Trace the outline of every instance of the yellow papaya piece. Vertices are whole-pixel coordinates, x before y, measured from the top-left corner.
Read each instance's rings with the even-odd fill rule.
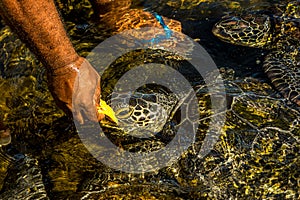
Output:
[[[113,122],[117,124],[118,124],[118,120],[115,115],[115,113],[112,108],[108,105],[107,104],[104,100],[100,99],[100,106],[98,108],[98,112],[105,115],[105,117],[106,117]]]

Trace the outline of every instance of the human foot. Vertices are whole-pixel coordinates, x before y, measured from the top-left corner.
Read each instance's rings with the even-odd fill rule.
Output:
[[[115,10],[110,11],[103,15],[101,15],[100,21],[105,24],[110,28],[117,32],[121,32],[121,31],[139,28],[148,27],[156,27],[160,28],[162,27],[158,20],[149,12],[145,11],[141,9],[127,9],[123,10],[119,10],[117,13]],[[163,17],[163,19],[165,23],[168,27],[174,31],[182,32],[181,31],[182,29],[181,24],[179,21]]]
[[[0,122],[0,146],[4,146],[10,144],[11,140],[11,137],[10,130],[3,125],[4,124]]]
[[[94,0],[90,2],[92,2],[95,15],[95,20],[106,25],[110,29],[114,30],[116,32],[120,32],[126,30],[139,28],[146,27],[157,27],[161,28],[161,26],[157,19],[154,16],[154,15],[140,8],[139,9],[135,8],[131,8],[132,0],[119,0],[115,1],[111,0]],[[175,31],[181,32],[181,24],[179,21],[163,17],[165,24],[171,29]]]

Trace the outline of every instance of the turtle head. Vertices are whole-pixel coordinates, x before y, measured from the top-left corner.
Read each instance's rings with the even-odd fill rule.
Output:
[[[264,14],[258,15],[247,14],[242,16],[227,16],[223,17],[220,21],[215,24],[213,28],[213,34],[223,41],[234,44],[239,45],[253,47],[266,47],[271,41],[271,20],[269,16]]]

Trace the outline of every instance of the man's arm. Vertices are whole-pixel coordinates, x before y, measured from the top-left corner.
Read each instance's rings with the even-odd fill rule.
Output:
[[[87,60],[79,56],[74,49],[66,33],[59,15],[57,11],[53,0],[0,0],[0,13],[5,21],[19,36],[29,47],[31,50],[44,65],[47,69],[48,73],[48,82],[49,88],[58,106],[70,115],[72,110],[76,119],[83,123],[83,115],[87,116],[91,120],[99,120],[103,118],[104,114],[98,115],[96,106],[99,106],[100,90],[100,77]]]
[[[69,64],[77,60],[79,57],[75,51],[67,35],[53,1],[54,0],[0,0],[0,11],[2,16],[10,26],[32,50],[38,58],[48,68],[58,68]]]

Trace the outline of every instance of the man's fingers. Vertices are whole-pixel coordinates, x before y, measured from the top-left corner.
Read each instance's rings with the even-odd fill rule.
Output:
[[[87,109],[83,109],[84,115],[80,112],[73,112],[73,116],[75,120],[79,122],[81,124],[85,123],[84,122],[84,117],[85,117],[89,118],[87,119],[94,122],[98,122],[105,118],[105,115],[101,113],[98,113],[97,109],[95,109],[95,106],[89,106],[89,110],[87,107]]]
[[[84,122],[84,120],[80,112],[73,112],[73,116],[76,121],[77,121],[81,124],[85,123]]]
[[[105,117],[105,115],[101,113],[97,113],[97,120],[100,121],[104,119]]]
[[[92,104],[85,104],[84,114],[86,115],[89,120],[94,122],[98,122],[98,114],[97,110],[96,105]]]

